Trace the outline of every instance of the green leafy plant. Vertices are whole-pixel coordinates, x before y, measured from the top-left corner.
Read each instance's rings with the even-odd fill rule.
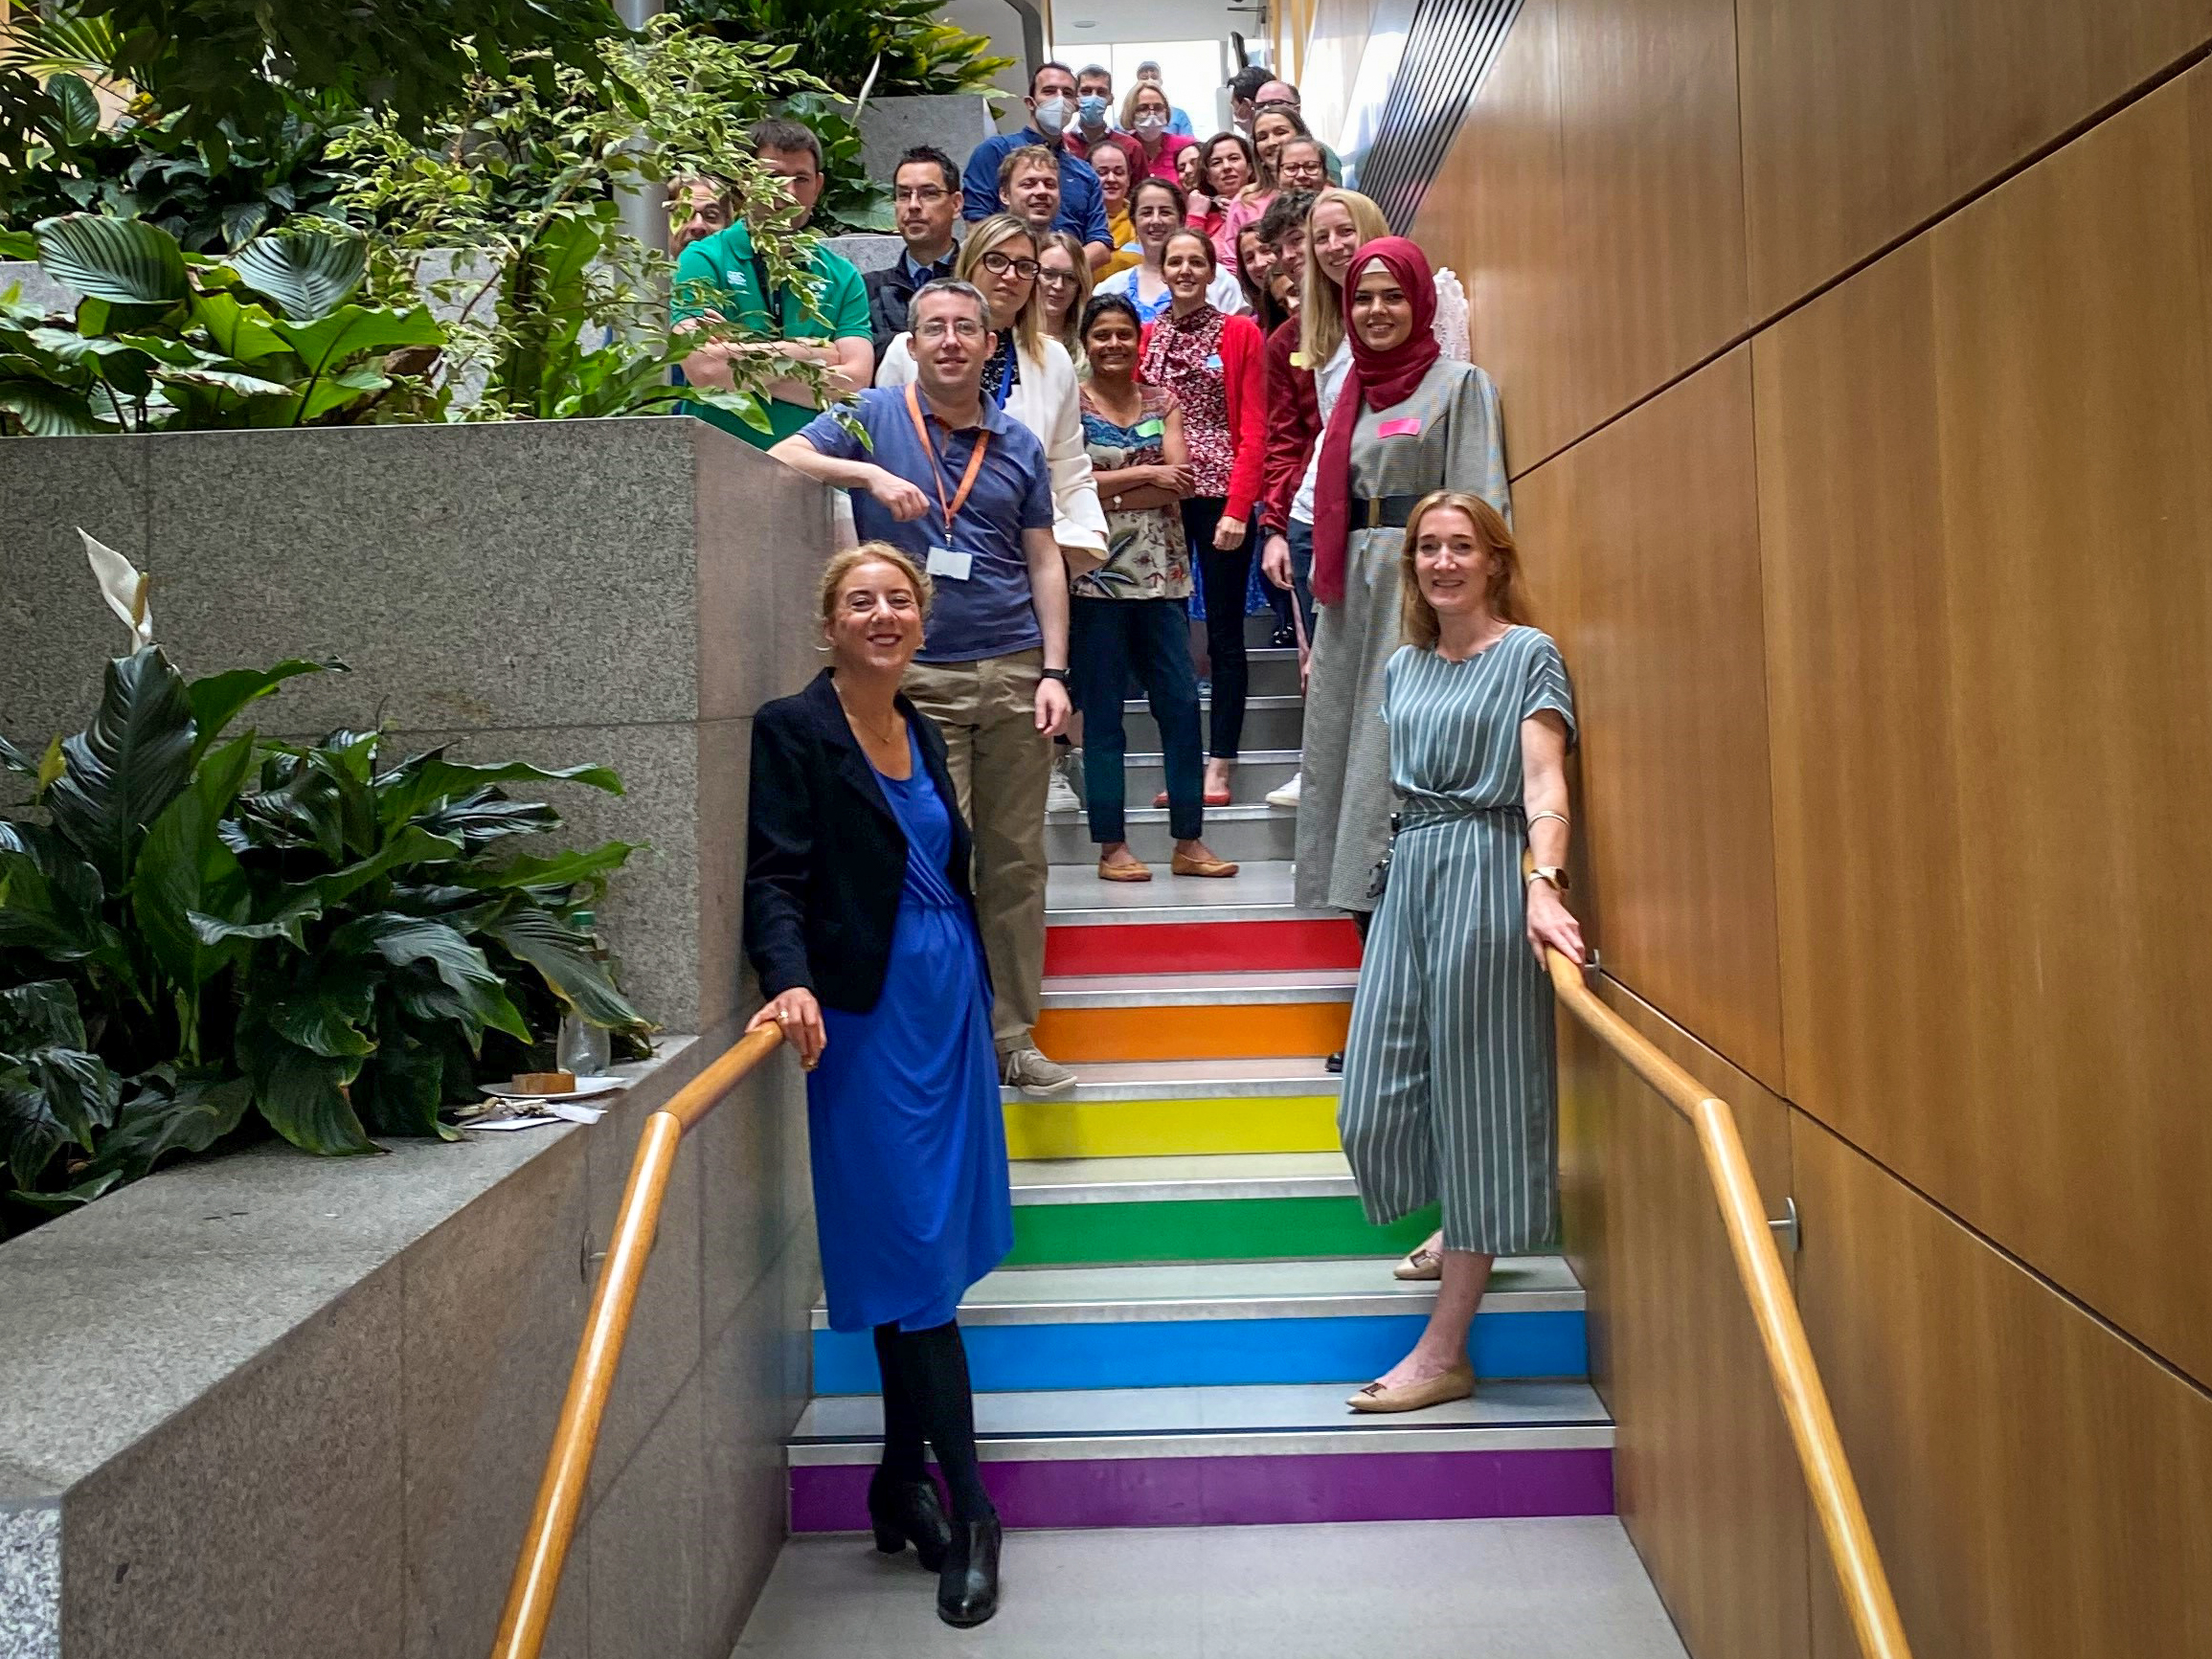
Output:
[[[30,802],[0,818],[0,1154],[15,1203],[49,1212],[93,1199],[173,1153],[204,1151],[256,1118],[303,1150],[325,1154],[374,1151],[373,1135],[451,1135],[440,1112],[544,1052],[563,1010],[622,1034],[632,1054],[648,1026],[623,998],[594,932],[593,905],[634,848],[619,841],[565,853],[523,851],[562,823],[551,806],[508,796],[507,784],[568,781],[620,794],[621,780],[606,768],[461,763],[440,749],[395,757],[378,730],[341,730],[313,745],[285,744],[231,729],[249,707],[289,679],[343,666],[296,661],[187,680],[153,643],[109,662],[100,709],[87,729],[35,752],[0,738],[0,766],[29,778]],[[143,581],[130,607],[146,633]],[[128,565],[86,540],[112,568]]]
[[[72,316],[56,319],[0,296],[0,431],[51,436],[235,426],[293,426],[358,421],[402,387],[412,395],[421,385],[395,353],[435,349],[444,337],[425,305],[363,305],[352,299],[367,271],[365,238],[328,222],[305,221],[256,239],[226,261],[186,254],[170,234],[143,221],[73,213],[39,225],[34,245],[42,270],[82,296]],[[0,256],[21,244],[0,236]]]
[[[939,0],[682,0],[677,14],[731,41],[763,41],[796,48],[807,69],[844,98],[896,96],[991,92],[998,73],[1014,65],[1014,58],[990,56],[990,41],[939,20]]]

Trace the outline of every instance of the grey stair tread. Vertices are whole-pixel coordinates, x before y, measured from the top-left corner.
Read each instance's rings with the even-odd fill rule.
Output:
[[[1236,765],[1296,763],[1301,759],[1302,751],[1294,749],[1273,750],[1245,749],[1240,755]],[[1124,753],[1124,764],[1132,768],[1140,767],[1156,769],[1164,765],[1165,757],[1162,752],[1129,751]]]
[[[1206,824],[1281,818],[1295,821],[1296,809],[1276,806],[1263,800],[1231,803],[1228,806],[1208,806],[1204,809]],[[1125,808],[1125,818],[1132,823],[1166,822],[1172,808],[1132,803]],[[1047,814],[1048,822],[1081,822],[1085,816],[1082,809],[1062,809]]]
[[[1017,1205],[1164,1201],[1248,1200],[1282,1198],[1342,1198],[1357,1194],[1347,1161],[1342,1152],[1302,1154],[1242,1154],[1165,1156],[1019,1160],[1010,1165],[1013,1200]]]
[[[1434,1283],[1395,1281],[1386,1258],[1156,1265],[1016,1267],[997,1269],[969,1289],[958,1312],[963,1324],[1144,1323],[1209,1319],[1425,1315],[1435,1298]],[[1483,1306],[1492,1312],[1576,1312],[1584,1307],[1584,1293],[1562,1257],[1537,1256],[1500,1259]],[[817,1303],[812,1319],[815,1329],[827,1328],[826,1306]]]
[[[1232,1437],[1266,1437],[1267,1448],[1290,1452],[1310,1449],[1304,1443],[1321,1435],[1358,1450],[1439,1450],[1474,1432],[1501,1449],[1520,1431],[1538,1431],[1546,1444],[1612,1445],[1612,1424],[1603,1402],[1587,1381],[1517,1379],[1483,1383],[1475,1398],[1399,1416],[1350,1412],[1345,1384],[1246,1385],[992,1393],[976,1396],[978,1440],[986,1448],[1010,1443],[1035,1443],[1031,1455],[1097,1455],[1096,1441],[1120,1441],[1110,1456],[1224,1455]],[[826,1396],[810,1401],[791,1437],[794,1463],[847,1462],[843,1452],[863,1452],[871,1459],[882,1435],[880,1396]],[[1180,1439],[1198,1443],[1188,1447],[1162,1446]]]
[[[1071,1008],[1316,1002],[1349,1002],[1357,986],[1358,970],[1349,968],[1246,972],[1054,976],[1043,981],[1042,999],[1046,1008]]]
[[[1344,920],[1343,913],[1331,909],[1300,909],[1296,906],[1294,869],[1288,860],[1246,862],[1235,878],[1175,881],[1162,875],[1150,884],[1117,884],[1098,881],[1091,864],[1053,866],[1048,878],[1048,924],[1051,926],[1119,925],[1147,922],[1222,922],[1295,920]]]
[[[1302,708],[1305,699],[1298,693],[1248,695],[1246,702],[1247,710],[1262,709],[1271,710]],[[1143,697],[1124,699],[1124,709],[1131,714],[1148,711],[1148,704]],[[1199,701],[1202,710],[1210,708],[1211,700],[1209,692],[1202,690]]]
[[[1058,1099],[1069,1101],[1104,1100],[1244,1098],[1257,1096],[1308,1097],[1341,1092],[1341,1076],[1326,1072],[1322,1057],[1317,1056],[1128,1062],[1076,1063],[1070,1067],[1079,1079],[1075,1089]],[[1009,1088],[1002,1092],[1006,1100],[1031,1098]]]

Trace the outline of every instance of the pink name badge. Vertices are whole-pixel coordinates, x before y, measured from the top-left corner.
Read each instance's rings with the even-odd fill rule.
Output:
[[[1378,436],[1384,438],[1419,436],[1423,423],[1419,417],[1400,417],[1381,421],[1377,427]]]

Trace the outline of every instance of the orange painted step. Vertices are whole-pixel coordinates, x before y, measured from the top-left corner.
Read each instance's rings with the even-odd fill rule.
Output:
[[[1035,1040],[1045,1054],[1064,1063],[1322,1056],[1343,1047],[1350,1014],[1353,975],[1348,970],[1227,976],[1163,975],[1049,980]]]

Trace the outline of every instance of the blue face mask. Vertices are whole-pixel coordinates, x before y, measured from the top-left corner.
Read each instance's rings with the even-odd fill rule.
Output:
[[[1101,124],[1109,102],[1108,99],[1102,95],[1094,94],[1082,97],[1077,102],[1084,124],[1094,126]]]

